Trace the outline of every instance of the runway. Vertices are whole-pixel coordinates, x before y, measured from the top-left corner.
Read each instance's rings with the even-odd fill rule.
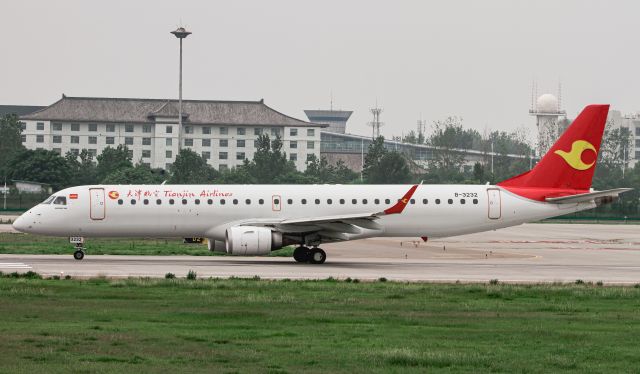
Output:
[[[301,279],[350,278],[366,281],[384,278],[397,281],[464,282],[486,282],[497,278],[500,282],[529,283],[552,282],[601,281],[607,284],[640,284],[640,225],[529,224],[516,227],[483,233],[454,237],[425,243],[415,238],[377,238],[323,246],[329,257],[324,265],[299,264],[289,258],[275,257],[179,256],[92,256],[89,250],[84,260],[76,262],[70,255],[0,255],[0,271],[6,272],[31,270],[46,276],[67,275],[74,277],[162,277],[169,272],[183,278],[189,270],[195,271],[199,277],[258,277],[269,279]]]

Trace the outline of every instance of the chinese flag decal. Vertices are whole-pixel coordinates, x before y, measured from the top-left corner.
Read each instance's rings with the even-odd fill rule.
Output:
[[[118,199],[119,197],[119,193],[116,191],[110,191],[108,194],[108,196],[112,199]]]
[[[78,194],[76,193],[72,193],[74,194],[70,194],[69,197],[71,199],[76,199],[78,198]]]

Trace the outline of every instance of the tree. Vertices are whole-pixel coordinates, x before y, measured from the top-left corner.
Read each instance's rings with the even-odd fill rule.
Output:
[[[97,171],[96,165],[91,154],[85,149],[84,149],[77,155],[71,152],[68,152],[65,157],[71,173],[70,185],[85,185],[98,184]]]
[[[406,159],[404,155],[394,151],[386,152],[380,159],[378,164],[374,167],[370,168],[367,178],[367,183],[378,184],[396,184],[409,183],[413,178]]]
[[[311,183],[322,183],[345,184],[353,182],[359,175],[345,166],[344,161],[340,160],[334,165],[330,165],[325,157],[318,158],[313,155],[307,162],[307,166],[304,175],[310,179]]]
[[[23,150],[14,156],[9,162],[7,166],[8,174],[11,179],[34,181],[42,183],[50,184],[55,191],[66,187],[70,185],[71,177],[71,171],[66,159],[55,152],[44,150]]]
[[[265,184],[272,183],[287,183],[297,172],[295,165],[292,161],[287,160],[287,155],[282,150],[283,143],[279,137],[271,141],[268,135],[264,134],[258,137],[257,142],[257,148],[252,161],[245,160],[244,164],[238,168],[244,168],[246,173],[250,175],[255,183]]]
[[[428,139],[427,143],[435,148],[433,151],[433,158],[429,163],[429,167],[434,171],[444,173],[454,170],[460,170],[465,162],[465,154],[460,150],[465,150],[472,149],[475,140],[480,138],[479,132],[472,130],[465,130],[462,126],[462,120],[458,117],[449,117],[444,120],[434,121],[432,128],[433,132]]]
[[[16,115],[10,114],[0,118],[0,175],[5,176],[7,175],[7,165],[14,156],[24,150],[21,139],[21,131],[22,133],[21,125]]]
[[[117,148],[108,147],[103,150],[101,154],[97,156],[98,165],[96,171],[97,179],[102,182],[106,176],[117,170],[121,169],[132,168],[133,166],[128,148],[122,145],[118,145]]]
[[[181,149],[170,169],[171,175],[168,182],[175,184],[204,184],[211,183],[218,176],[218,172],[211,166],[207,162],[203,157],[189,149]]]
[[[162,182],[164,178],[159,172],[155,172],[150,167],[140,163],[133,167],[125,167],[115,170],[104,178],[102,183],[107,184],[157,184]]]
[[[378,166],[382,158],[387,152],[387,150],[384,146],[384,137],[379,135],[369,146],[364,161],[363,170],[362,174],[364,179],[369,180],[369,176]]]

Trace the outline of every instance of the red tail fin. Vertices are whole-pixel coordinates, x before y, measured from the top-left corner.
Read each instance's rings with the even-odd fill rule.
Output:
[[[527,188],[588,190],[591,186],[593,176],[609,109],[609,105],[589,105],[579,115],[533,169],[527,172],[497,184],[504,187]]]

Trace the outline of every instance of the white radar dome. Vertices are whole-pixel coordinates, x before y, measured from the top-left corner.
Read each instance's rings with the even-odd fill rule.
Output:
[[[544,94],[537,98],[536,105],[536,111],[544,113],[557,113],[559,109],[558,106],[558,99],[554,95],[550,94]]]

